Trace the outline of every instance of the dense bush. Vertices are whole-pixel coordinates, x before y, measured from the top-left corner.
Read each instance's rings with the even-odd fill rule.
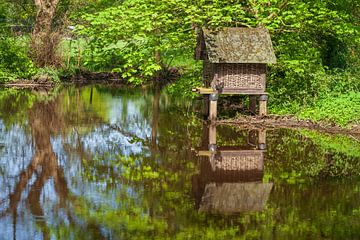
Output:
[[[360,92],[349,92],[351,93],[342,94],[338,96],[331,96],[325,97],[316,102],[312,107],[301,110],[299,114],[300,118],[308,119],[312,119],[317,121],[321,120],[341,124],[339,125],[345,126],[350,123],[360,124]]]
[[[25,44],[21,44],[13,38],[9,37],[2,37],[0,40],[0,56],[1,54],[0,63],[0,82],[4,82],[20,78],[30,78],[36,73],[36,69],[31,61],[28,56],[27,53],[26,40]]]

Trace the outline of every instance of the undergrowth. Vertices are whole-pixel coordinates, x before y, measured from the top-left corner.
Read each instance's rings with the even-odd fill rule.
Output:
[[[311,119],[317,121],[324,121],[337,124],[344,127],[345,126],[353,124],[360,124],[360,92],[349,92],[349,93],[337,95],[331,95],[319,100],[315,103],[313,107],[308,107],[303,109],[297,114],[300,119]]]

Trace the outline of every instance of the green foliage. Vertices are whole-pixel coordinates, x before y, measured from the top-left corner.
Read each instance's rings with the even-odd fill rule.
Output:
[[[35,7],[32,0],[16,0],[12,1],[8,0],[0,0],[0,19],[4,19],[2,27],[6,27],[6,31],[10,31],[11,26],[16,26],[21,28],[23,32],[30,32],[30,26],[34,21],[36,14]]]
[[[56,69],[51,67],[43,67],[45,68],[41,68],[37,71],[36,75],[33,76],[33,78],[38,79],[45,79],[51,81],[55,83],[59,83],[60,81],[59,74],[60,76],[59,70]]]
[[[0,63],[0,82],[4,82],[12,80],[19,78],[29,78],[36,73],[36,69],[31,61],[27,55],[27,53],[25,45],[20,43],[14,39],[9,37],[0,37],[0,56],[1,54]]]
[[[131,82],[138,83],[156,74],[163,66],[162,61],[155,56],[158,54],[165,53],[175,47],[186,46],[188,34],[176,28],[182,23],[180,20],[182,15],[174,12],[178,9],[177,1],[165,1],[160,4],[151,1],[127,0],[118,6],[108,8],[103,11],[93,14],[85,14],[83,17],[87,24],[79,27],[79,32],[84,35],[89,37],[89,47],[87,50],[87,61],[84,63],[94,68],[107,68],[113,71],[121,72],[123,77],[127,79]]]
[[[341,74],[341,72],[335,75],[334,69],[348,70],[344,59],[350,58],[350,49],[354,50],[354,43],[358,42],[359,34],[357,26],[358,24],[348,12],[338,11],[336,4],[324,1],[306,1],[284,10],[283,15],[285,21],[290,21],[291,29],[276,29],[273,38],[278,57],[278,64],[272,68],[268,86],[272,96],[272,107],[275,112],[280,112],[291,105],[290,112],[294,113],[299,110],[298,106],[310,105],[320,96],[326,93],[334,90],[343,92],[349,90],[348,78],[349,72]],[[294,16],[289,15],[296,9]]]
[[[198,95],[192,92],[193,88],[202,86],[201,78],[202,74],[202,62],[194,60],[192,49],[175,49],[167,52],[163,55],[163,59],[166,66],[171,67],[179,71],[180,76],[176,80],[176,81],[166,86],[166,91],[173,96],[178,97],[184,97],[193,98]]]
[[[36,69],[31,61],[28,56],[28,46],[27,48],[28,41],[25,37],[21,37],[16,38],[11,35],[11,26],[19,26],[24,27],[22,25],[27,17],[26,14],[20,14],[29,6],[23,6],[23,8],[18,10],[17,5],[7,1],[2,0],[0,3],[0,56],[1,54],[0,63],[0,83],[2,83],[16,79],[21,78],[29,78],[36,73]]]
[[[338,124],[342,126],[346,126],[350,124],[360,124],[360,92],[348,92],[350,93],[343,94],[336,96],[331,95],[319,100],[320,101],[315,102],[315,106],[313,107],[303,109],[299,114],[300,119],[312,119],[316,121],[324,121]]]
[[[346,155],[350,157],[356,158],[360,158],[360,145],[357,140],[349,138],[348,136],[338,135],[333,135],[323,134],[312,131],[307,130],[303,130],[302,129],[301,134],[309,138],[317,145],[321,147],[324,151],[325,152],[332,152],[338,154]]]
[[[350,90],[355,91],[359,89],[359,82],[355,77],[359,74],[353,70],[359,67],[359,13],[353,10],[359,7],[359,1],[319,1],[315,0],[301,1],[297,0],[245,1],[210,1],[202,0],[198,1],[180,0],[162,1],[155,4],[151,1],[127,0],[109,5],[105,1],[101,3],[100,11],[86,10],[91,13],[82,15],[84,22],[79,28],[79,33],[88,38],[89,44],[86,53],[86,59],[85,64],[92,69],[109,69],[123,73],[123,77],[137,83],[155,75],[157,71],[167,65],[157,61],[155,57],[156,53],[160,53],[163,59],[168,59],[169,54],[176,53],[176,49],[184,49],[188,52],[187,56],[191,57],[195,41],[195,26],[214,28],[228,26],[267,27],[271,33],[278,60],[278,64],[271,66],[268,84],[268,90],[272,95],[270,107],[274,113],[296,113],[304,106],[311,106],[315,100],[322,97],[330,92],[345,92]],[[189,67],[187,72],[183,73],[184,77],[176,84],[169,88],[171,93],[188,92],[184,89],[199,85],[197,79],[202,75]],[[189,61],[186,66],[191,66]]]

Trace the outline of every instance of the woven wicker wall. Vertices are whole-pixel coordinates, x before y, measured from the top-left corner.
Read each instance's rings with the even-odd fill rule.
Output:
[[[211,88],[219,90],[220,88],[224,92],[233,92],[235,93],[245,91],[252,91],[265,92],[266,86],[266,64],[227,64],[229,63],[212,64],[204,60],[204,73],[203,78],[206,87],[209,80],[211,83]]]
[[[258,159],[258,163],[253,164],[245,166],[238,166],[245,162],[239,163],[233,158],[234,162],[230,163],[225,161],[223,164],[219,163],[221,159],[214,161],[206,157],[201,157],[200,166],[200,177],[202,181],[207,183],[210,182],[216,182],[220,183],[227,182],[246,182],[261,181],[263,177],[264,173],[263,159]],[[228,166],[220,166],[222,165],[226,165],[229,164]]]
[[[230,156],[223,156],[219,159],[215,160],[215,162],[213,162],[213,169],[231,170],[244,171],[253,170],[257,170],[262,171],[263,169],[263,155],[262,153],[260,154],[252,154],[254,155],[246,154],[242,154]]]

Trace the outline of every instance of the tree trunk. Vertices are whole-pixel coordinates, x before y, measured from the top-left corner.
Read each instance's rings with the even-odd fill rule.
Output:
[[[41,32],[47,32],[51,31],[51,28],[52,22],[54,18],[57,6],[59,2],[59,0],[35,0],[35,5],[37,9],[37,14],[36,21],[34,29],[33,34],[36,35]]]
[[[55,66],[59,64],[56,54],[56,50],[61,39],[59,32],[54,31],[52,26],[59,0],[34,0],[37,11],[36,21],[32,35],[31,50],[31,54],[36,64],[40,67],[48,66],[50,65]]]

